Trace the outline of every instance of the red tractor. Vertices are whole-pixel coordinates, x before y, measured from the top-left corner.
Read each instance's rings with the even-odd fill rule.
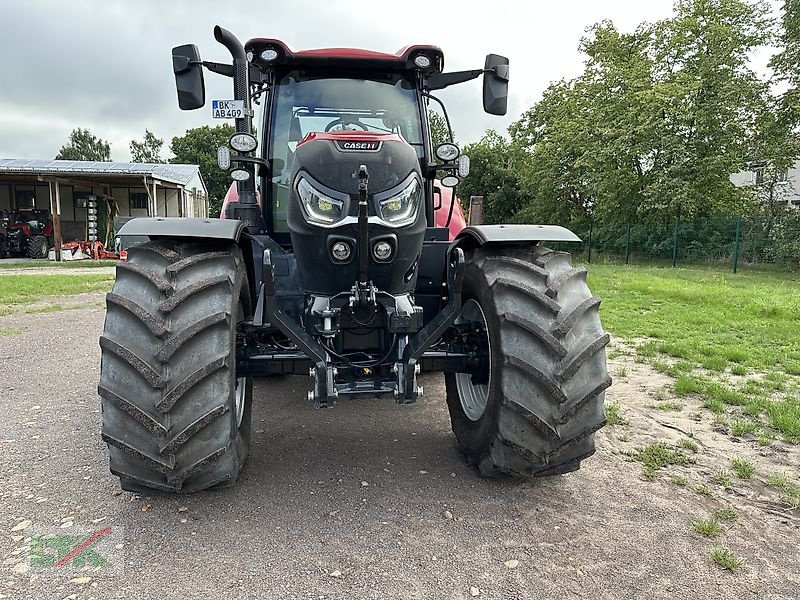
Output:
[[[443,372],[453,432],[466,458],[485,476],[536,477],[570,472],[595,451],[594,433],[604,425],[603,398],[609,384],[604,347],[610,340],[598,321],[599,300],[586,288],[586,270],[571,267],[569,254],[549,250],[541,243],[579,241],[563,227],[535,225],[465,226],[453,188],[469,171],[469,162],[451,142],[433,148],[427,110],[434,91],[483,76],[483,108],[492,115],[507,112],[508,59],[490,53],[481,69],[443,73],[444,56],[439,47],[415,44],[392,54],[351,49],[293,50],[278,39],[256,38],[243,45],[228,31],[216,26],[215,37],[232,55],[232,65],[202,61],[195,45],[174,47],[172,59],[181,109],[204,107],[203,67],[233,79],[233,99],[212,101],[215,116],[235,119],[236,132],[217,156],[237,187],[226,203],[224,219],[137,218],[126,223],[119,233],[122,239],[143,236],[149,241],[131,247],[107,299],[99,393],[103,406],[102,435],[109,448],[111,469],[126,490],[158,490],[185,493],[234,484],[249,453],[253,378],[281,374],[301,375],[309,379],[308,402],[327,409],[351,398],[376,397],[410,405],[423,395],[419,372]],[[262,117],[253,136],[252,100],[263,103]]]
[[[53,234],[53,225],[48,211],[39,209],[22,209],[15,211],[0,211],[0,257],[26,257],[38,259],[47,258]]]

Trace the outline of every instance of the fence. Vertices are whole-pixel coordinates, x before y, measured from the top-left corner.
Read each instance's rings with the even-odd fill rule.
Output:
[[[677,217],[672,223],[656,224],[627,224],[615,225],[588,223],[570,226],[582,239],[582,244],[559,245],[590,263],[594,261],[621,262],[625,264],[657,263],[674,266],[682,264],[699,264],[728,265],[735,274],[740,268],[771,265],[781,269],[800,270],[800,217],[769,223],[743,217],[720,217],[686,222]]]

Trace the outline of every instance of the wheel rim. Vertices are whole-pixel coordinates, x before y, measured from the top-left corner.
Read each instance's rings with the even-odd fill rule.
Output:
[[[241,377],[236,380],[235,389],[235,412],[237,429],[241,426],[244,414],[246,389],[247,384],[246,377]]]
[[[488,403],[489,391],[491,384],[491,346],[488,339],[488,325],[482,308],[475,300],[471,299],[465,302],[455,323],[460,323],[472,321],[480,323],[486,339],[486,346],[488,350],[488,359],[489,379],[486,384],[474,384],[470,373],[455,373],[456,386],[462,409],[467,418],[472,421],[477,421],[483,416]]]

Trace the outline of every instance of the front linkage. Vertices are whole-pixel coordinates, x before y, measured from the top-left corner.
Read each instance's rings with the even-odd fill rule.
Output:
[[[475,352],[476,344],[463,344],[464,336],[453,331],[446,341],[442,336],[451,328],[461,309],[461,292],[465,261],[463,249],[455,247],[450,250],[447,271],[447,303],[432,321],[420,329],[421,313],[408,294],[394,296],[376,289],[372,283],[356,282],[348,293],[332,298],[315,298],[309,311],[310,318],[307,328],[286,313],[276,292],[275,273],[271,250],[267,248],[263,252],[261,284],[253,321],[242,323],[243,343],[239,345],[237,361],[237,377],[278,373],[310,374],[314,381],[314,388],[308,394],[317,407],[332,407],[339,396],[358,397],[392,396],[399,404],[413,403],[424,391],[415,378],[427,362],[432,370],[463,371],[480,361]],[[344,306],[360,306],[368,311],[385,310],[390,331],[396,338],[389,352],[396,354],[393,362],[390,355],[369,363],[356,363],[344,360],[325,343],[340,333],[340,317]],[[274,325],[296,348],[268,347],[247,337],[246,331]],[[437,341],[444,345],[440,350],[425,353]],[[471,332],[461,326],[467,338]]]

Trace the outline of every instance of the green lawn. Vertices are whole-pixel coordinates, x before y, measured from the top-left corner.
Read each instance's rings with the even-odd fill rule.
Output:
[[[22,268],[26,269],[41,268],[63,268],[67,269],[74,268],[90,268],[111,267],[116,266],[118,260],[95,260],[65,261],[59,262],[44,260],[37,261],[25,261],[0,263],[0,269],[18,269]]]
[[[605,327],[613,334],[632,343],[636,349],[636,358],[676,378],[675,390],[678,395],[698,394],[712,411],[738,420],[736,431],[753,435],[767,441],[770,434],[778,433],[791,442],[800,442],[800,279],[795,275],[777,273],[745,272],[736,275],[721,270],[632,266],[591,265],[589,282],[593,292],[602,298],[602,317]]]
[[[44,297],[53,296],[66,296],[89,292],[110,290],[114,279],[114,274],[21,274],[19,275],[6,275],[0,276],[0,315],[9,314],[20,309],[22,305],[31,304]]]

